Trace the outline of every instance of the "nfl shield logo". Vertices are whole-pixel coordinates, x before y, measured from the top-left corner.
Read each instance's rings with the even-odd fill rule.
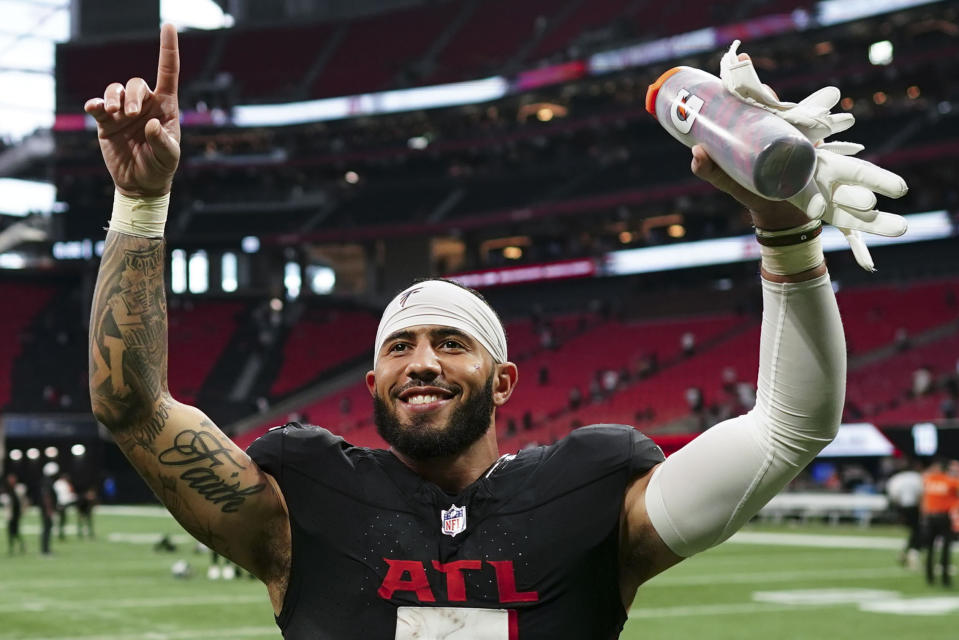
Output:
[[[466,506],[458,507],[454,504],[447,510],[441,510],[441,530],[443,534],[453,537],[465,530],[466,526]]]

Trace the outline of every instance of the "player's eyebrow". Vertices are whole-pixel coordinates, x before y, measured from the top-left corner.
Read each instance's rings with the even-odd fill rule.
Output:
[[[386,339],[382,342],[388,342],[391,340],[410,340],[417,335],[408,329],[400,329],[399,331],[395,331],[386,337]]]
[[[415,337],[415,332],[408,330],[399,330],[391,334],[384,339],[383,343],[384,345],[390,342],[398,340],[413,340]]]
[[[437,340],[441,338],[448,338],[450,337],[457,338],[469,344],[475,341],[470,335],[463,331],[452,327],[440,327],[430,331],[430,338],[433,340]]]

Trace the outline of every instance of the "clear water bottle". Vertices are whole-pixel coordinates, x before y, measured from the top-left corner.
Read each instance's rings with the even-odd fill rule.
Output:
[[[646,108],[671,135],[689,147],[700,143],[712,159],[734,179],[752,192],[771,200],[788,199],[803,189],[813,175],[816,159],[814,147],[796,128],[776,115],[741,101],[724,89],[721,79],[705,71],[688,67],[676,67],[664,73],[647,91]]]

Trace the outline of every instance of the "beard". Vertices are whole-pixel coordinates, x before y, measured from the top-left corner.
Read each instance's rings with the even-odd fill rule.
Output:
[[[374,421],[379,435],[395,450],[413,459],[420,460],[458,455],[466,450],[483,436],[490,427],[490,420],[494,406],[492,390],[494,377],[492,373],[487,380],[482,392],[471,396],[453,411],[445,427],[431,425],[432,415],[415,415],[408,424],[401,423],[397,415],[378,394],[374,395]]]

